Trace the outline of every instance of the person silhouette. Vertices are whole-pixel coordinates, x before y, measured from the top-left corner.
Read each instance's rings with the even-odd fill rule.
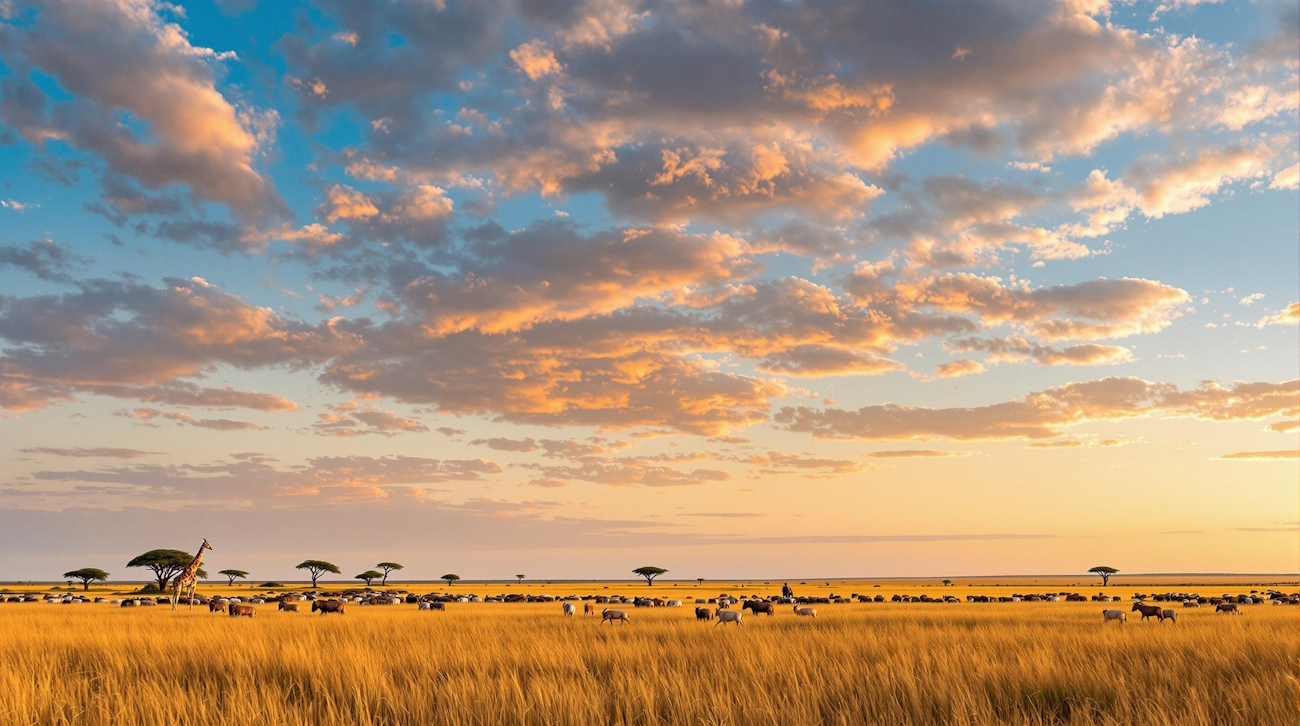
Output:
[[[791,588],[788,583],[783,584],[782,593],[783,597],[788,598],[793,598],[793,592]]]

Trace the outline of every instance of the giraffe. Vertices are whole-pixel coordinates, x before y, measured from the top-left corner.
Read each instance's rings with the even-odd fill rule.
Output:
[[[179,595],[183,589],[188,588],[189,606],[191,611],[193,607],[193,596],[197,581],[197,573],[200,567],[204,551],[213,549],[205,537],[198,552],[189,565],[182,570],[172,581],[172,609],[176,611]]]

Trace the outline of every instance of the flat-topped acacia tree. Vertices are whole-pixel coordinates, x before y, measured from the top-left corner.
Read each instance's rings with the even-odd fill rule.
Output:
[[[368,570],[364,572],[354,576],[354,579],[363,580],[367,588],[369,588],[374,579],[379,579],[383,577],[382,573],[372,570]]]
[[[247,578],[250,572],[236,569],[226,569],[218,572],[219,575],[227,577],[229,586],[233,586],[234,580],[237,579]]]
[[[404,569],[404,566],[398,563],[392,562],[381,562],[376,565],[377,568],[382,571],[382,578],[381,585],[386,587],[387,579],[391,572]]]
[[[450,574],[445,574],[440,578],[446,581],[449,587],[455,582],[460,580],[462,578],[458,575],[453,573],[448,573]]]
[[[669,571],[664,568],[652,566],[644,566],[635,569],[631,572],[646,579],[648,585],[652,586],[655,578]]]
[[[157,581],[158,591],[165,591],[171,578],[183,571],[193,561],[193,555],[189,552],[173,549],[155,549],[139,555],[127,563],[128,568],[142,567],[152,571]],[[199,578],[204,579],[208,578],[206,571],[201,568],[196,573]]]
[[[1107,566],[1096,566],[1088,570],[1088,572],[1099,575],[1103,581],[1103,587],[1107,586],[1109,578],[1119,572],[1119,570],[1115,568]]]
[[[91,581],[95,581],[102,582],[107,580],[109,573],[97,568],[81,568],[76,570],[63,573],[63,577],[75,580],[80,580],[83,585],[83,591],[88,590],[88,586]]]
[[[317,589],[317,583],[320,576],[326,573],[341,574],[340,569],[332,563],[321,560],[306,560],[295,567],[295,569],[306,570],[310,573],[313,589]]]

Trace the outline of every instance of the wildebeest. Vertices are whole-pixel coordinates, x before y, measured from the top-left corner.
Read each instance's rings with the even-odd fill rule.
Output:
[[[617,620],[625,624],[630,622],[630,619],[628,615],[625,611],[618,610],[604,609],[602,612],[602,619],[600,625],[609,620],[611,625]]]
[[[1103,624],[1112,620],[1118,621],[1121,624],[1126,623],[1127,615],[1124,611],[1107,609],[1102,611],[1104,619]]]
[[[798,616],[809,617],[816,618],[817,612],[815,608],[805,607],[801,607],[795,604],[794,609],[794,613]]]
[[[318,600],[312,602],[312,612],[320,612],[322,615],[326,613],[332,613],[345,614],[345,603],[341,601],[329,600]]]
[[[288,612],[301,612],[300,606],[297,602],[292,603],[281,600],[278,604],[278,610]]]
[[[1162,624],[1166,619],[1171,620],[1176,624],[1177,620],[1177,611],[1170,609],[1165,609],[1161,611],[1159,618]]]
[[[576,613],[576,606],[572,603],[568,602],[564,602],[562,605],[562,612],[564,616],[569,617],[573,617]]]
[[[1216,612],[1223,612],[1241,615],[1242,614],[1236,603],[1220,603],[1216,605]]]
[[[695,615],[697,620],[710,620],[714,617],[712,611],[706,607],[697,607],[695,610]]]
[[[771,616],[775,613],[774,603],[757,600],[748,600],[742,605],[742,609],[749,609],[756,615],[761,612]]]
[[[210,613],[216,613],[220,612],[224,613],[229,602],[229,601],[223,598],[212,598],[209,602]]]
[[[717,618],[717,622],[715,626],[730,622],[743,627],[743,611],[727,610],[718,608],[715,614]]]
[[[231,617],[255,617],[257,611],[256,606],[237,603],[230,603],[228,612]]]
[[[1162,610],[1159,606],[1149,605],[1145,605],[1141,603],[1134,603],[1131,611],[1140,612],[1144,621],[1150,617],[1154,617],[1161,618]]]

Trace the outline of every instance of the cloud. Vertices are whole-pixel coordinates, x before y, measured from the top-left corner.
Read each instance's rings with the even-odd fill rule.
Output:
[[[748,463],[757,468],[764,474],[785,474],[803,471],[804,478],[831,478],[866,471],[871,466],[852,459],[834,459],[805,454],[794,454],[777,451],[769,451],[763,454],[755,454],[749,458]]]
[[[242,406],[267,410],[293,410],[297,405],[278,396],[225,389],[200,389],[184,379],[205,375],[219,362],[244,370],[284,364],[299,364],[341,352],[356,343],[327,324],[314,326],[284,319],[269,309],[251,306],[240,298],[220,291],[200,278],[168,279],[159,289],[132,281],[91,280],[78,283],[71,293],[20,298],[0,296],[0,336],[15,345],[0,356],[0,406],[16,410],[30,410],[71,399],[81,391],[180,405]]]
[[[984,351],[988,353],[991,361],[997,363],[1010,362],[1014,363],[1029,360],[1045,366],[1079,366],[1112,365],[1133,361],[1132,351],[1125,347],[1090,343],[1072,345],[1061,349],[1032,343],[1019,337],[989,339],[967,338],[948,341],[943,345],[950,350],[961,352]]]
[[[167,509],[204,504],[220,507],[245,507],[252,504],[282,508],[316,507],[333,504],[398,499],[414,495],[429,496],[428,486],[453,482],[475,482],[501,471],[500,466],[485,459],[447,460],[398,455],[377,457],[359,456],[323,456],[310,459],[303,465],[278,467],[265,457],[232,457],[232,461],[176,465],[142,464],[83,470],[37,470],[30,477],[41,485],[33,491],[25,508],[65,508],[69,506],[145,506]],[[80,501],[67,500],[63,495],[79,491],[78,487],[89,484],[103,487],[96,493],[83,493]],[[0,499],[16,495],[20,489],[8,484],[0,487]],[[465,505],[482,510],[503,509],[480,503]]]
[[[901,406],[890,404],[867,406],[855,411],[829,408],[819,410],[804,406],[781,408],[774,420],[790,431],[805,433],[824,439],[897,440],[947,439],[960,441],[1056,438],[1074,426],[1100,421],[1113,421],[1139,417],[1191,418],[1209,421],[1251,420],[1276,416],[1291,416],[1300,411],[1300,380],[1277,383],[1237,383],[1228,388],[1211,381],[1191,389],[1133,378],[1110,377],[1084,383],[1073,383],[1039,392],[1015,400],[978,407],[941,409]]]
[[[213,66],[234,56],[191,44],[185,30],[161,16],[171,7],[151,0],[126,0],[117,4],[80,0],[62,3],[35,3],[35,13],[22,15],[23,25],[0,25],[0,51],[9,67],[23,70],[6,78],[1,88],[0,119],[37,147],[56,140],[95,154],[111,170],[155,191],[179,183],[198,199],[222,204],[241,217],[255,219],[284,213],[284,205],[270,181],[255,169],[256,161],[270,143],[277,120],[275,113],[235,106],[216,87]],[[35,69],[56,81],[62,93],[50,96],[32,79]],[[119,118],[124,113],[145,131],[141,134]]]
[[[957,378],[969,375],[976,375],[985,372],[985,367],[977,361],[963,359],[935,365],[935,369],[936,375],[940,378]]]
[[[27,272],[43,280],[57,282],[67,282],[71,280],[70,272],[74,269],[88,264],[90,260],[75,254],[50,240],[30,241],[27,245],[11,244],[0,244],[0,270],[11,268]]]
[[[1244,460],[1269,461],[1295,459],[1300,458],[1300,450],[1277,450],[1275,451],[1255,451],[1237,452],[1223,455],[1217,458],[1220,460]]]
[[[342,404],[325,406],[329,411],[317,415],[317,420],[313,425],[313,431],[319,435],[347,438],[356,436],[376,434],[390,437],[400,433],[420,433],[428,431],[428,427],[417,420],[399,415],[391,411],[386,411],[369,404],[362,405],[353,400]]]
[[[116,458],[129,459],[147,457],[157,453],[137,449],[100,447],[86,448],[31,447],[18,450],[23,453],[80,458]]]
[[[948,273],[943,275],[900,281],[896,293],[912,305],[930,307],[947,312],[976,314],[985,326],[1012,323],[1027,327],[1045,341],[1086,340],[1154,333],[1168,327],[1191,299],[1186,291],[1151,280],[1130,278],[1115,279],[1101,278],[1071,285],[1058,285],[1047,288],[1031,288],[1022,283],[1008,285],[998,278],[980,276],[969,273]]]
[[[228,431],[263,430],[268,427],[257,423],[225,419],[197,419],[187,413],[162,411],[150,408],[139,408],[131,410],[116,411],[114,415],[146,422],[156,419],[173,421],[179,425],[183,425],[213,430]]]
[[[1300,324],[1300,302],[1291,303],[1281,311],[1272,315],[1266,315],[1256,322],[1254,327],[1261,328],[1270,325],[1295,325]]]
[[[933,458],[962,457],[969,456],[972,452],[928,449],[910,449],[906,450],[886,450],[873,452],[867,456],[874,458],[892,459],[903,458]]]

